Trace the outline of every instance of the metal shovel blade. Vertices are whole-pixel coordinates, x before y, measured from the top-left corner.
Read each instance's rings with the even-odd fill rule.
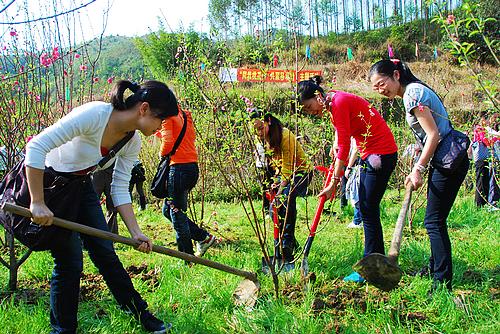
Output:
[[[260,286],[258,282],[255,282],[249,279],[244,279],[237,287],[233,294],[234,302],[236,306],[243,306],[248,309],[252,309],[254,307],[258,297],[258,293],[260,289]]]
[[[393,262],[385,255],[377,253],[373,253],[358,261],[352,268],[371,284],[384,291],[389,291],[396,288],[402,276],[402,272],[398,265]]]

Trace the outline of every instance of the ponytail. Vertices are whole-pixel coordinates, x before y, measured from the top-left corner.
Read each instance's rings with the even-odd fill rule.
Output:
[[[299,82],[297,92],[298,94],[297,99],[300,104],[303,104],[307,100],[311,98],[316,97],[318,93],[324,95],[325,93],[323,89],[320,85],[322,82],[322,76],[316,75],[306,80]]]
[[[158,81],[146,81],[141,85],[125,80],[121,80],[116,83],[111,92],[110,97],[111,104],[115,110],[123,111],[131,108],[140,102],[148,102],[152,112],[158,118],[164,119],[178,114],[178,107],[176,97],[166,84]],[[133,93],[124,100],[124,93],[128,89]]]

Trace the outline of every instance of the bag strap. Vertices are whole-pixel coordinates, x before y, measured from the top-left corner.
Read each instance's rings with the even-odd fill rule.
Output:
[[[187,116],[185,112],[183,110],[182,113],[184,119],[183,126],[175,143],[172,149],[167,155],[167,156],[171,156],[175,154],[176,151],[180,145],[182,141],[186,131],[187,125]]]
[[[107,155],[102,158],[98,163],[98,167],[101,168],[107,163],[108,163],[110,159],[114,158],[116,155],[127,142],[134,136],[135,132],[136,131],[131,131],[117,143],[111,148]]]

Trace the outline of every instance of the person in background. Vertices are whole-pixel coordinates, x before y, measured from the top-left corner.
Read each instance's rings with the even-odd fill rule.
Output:
[[[364,256],[374,253],[385,254],[382,226],[380,219],[380,204],[390,177],[396,166],[398,149],[391,131],[382,117],[370,103],[356,95],[341,91],[335,91],[325,92],[320,85],[322,80],[319,75],[298,83],[298,101],[304,113],[319,117],[329,116],[335,129],[338,143],[338,149],[332,181],[318,196],[325,196],[329,198],[335,194],[349,157],[351,142],[351,137],[354,137],[361,159],[361,166],[359,196],[360,211],[363,223],[365,239]],[[363,278],[356,271],[344,278],[345,281],[364,282]]]
[[[163,209],[164,216],[171,221],[175,231],[178,250],[190,254],[202,257],[208,249],[217,241],[215,236],[211,234],[205,229],[199,226],[187,216],[188,200],[188,194],[195,186],[199,177],[199,170],[197,162],[198,156],[195,145],[195,130],[191,112],[187,110],[183,110],[179,107],[177,114],[173,117],[170,117],[163,122],[161,129],[162,141],[160,151],[160,156],[164,156],[170,154],[183,126],[186,118],[187,124],[185,134],[176,152],[171,156],[170,163],[170,167],[168,180],[167,197],[164,202]],[[196,254],[193,248],[193,241],[196,241]]]
[[[477,206],[481,207],[488,203],[491,204],[495,202],[498,198],[495,201],[495,192],[498,192],[498,185],[496,184],[493,169],[493,158],[494,138],[490,126],[487,111],[482,111],[479,115],[480,120],[478,125],[474,127],[472,144],[469,149],[472,151],[473,160],[475,167],[476,178],[475,193],[475,201]]]
[[[89,174],[95,169],[98,162],[122,139],[133,133],[131,138],[103,168],[114,164],[111,186],[111,194],[114,203],[132,237],[140,245],[136,248],[143,252],[151,252],[153,242],[143,233],[136,220],[128,190],[131,169],[140,152],[141,140],[138,130],[145,136],[150,136],[160,128],[162,120],[177,114],[177,101],[171,90],[163,83],[156,81],[147,81],[140,85],[123,80],[116,83],[110,94],[111,103],[94,101],[76,108],[32,139],[27,145],[25,163],[27,181],[31,198],[30,209],[34,222],[43,226],[51,225],[53,221],[53,213],[44,200],[44,171],[46,167],[74,178],[83,178],[82,187],[77,196],[70,192],[66,196],[73,196],[74,210],[78,211],[76,222],[91,227],[106,231],[108,230],[99,200],[91,182]],[[148,311],[146,302],[135,289],[129,276],[115,252],[112,241],[72,232],[69,237],[54,244],[50,252],[55,262],[50,287],[50,321],[53,333],[77,333],[77,315],[79,296],[80,279],[83,268],[82,246],[87,250],[90,258],[98,269],[120,307],[133,315],[139,320],[146,331],[154,333],[165,333],[169,326]],[[131,92],[130,96],[123,98],[127,90]]]
[[[293,133],[282,125],[281,121],[269,113],[264,114],[255,108],[250,114],[250,118],[253,122],[254,128],[260,140],[264,143],[270,157],[271,164],[276,173],[276,180],[272,187],[277,190],[275,199],[271,205],[270,213],[273,205],[279,205],[278,210],[281,247],[281,256],[284,260],[283,271],[287,272],[294,269],[294,253],[298,245],[295,236],[295,228],[297,217],[296,201],[298,196],[305,196],[312,177],[312,165],[300,144]]]
[[[398,97],[403,98],[407,121],[422,149],[421,153],[411,172],[406,179],[406,183],[411,182],[415,190],[423,185],[423,175],[428,169],[428,180],[427,203],[424,223],[430,240],[431,254],[429,261],[429,268],[434,280],[430,293],[434,292],[442,283],[451,291],[453,274],[452,265],[452,250],[447,225],[447,219],[460,187],[464,180],[469,167],[469,160],[465,158],[455,172],[447,173],[428,165],[437,149],[440,140],[450,133],[452,127],[447,111],[438,95],[427,85],[414,76],[407,65],[399,60],[381,60],[372,65],[369,72],[369,78],[374,90],[390,99]]]
[[[262,188],[263,205],[263,209],[266,210],[270,207],[270,201],[267,195],[267,193],[273,183],[273,176],[276,174],[270,164],[266,155],[266,149],[260,140],[256,135],[255,150],[254,152],[256,167],[259,172],[259,176],[261,180]]]
[[[145,171],[142,163],[138,160],[136,160],[132,169],[131,173],[131,177],[129,185],[129,192],[133,198],[132,194],[134,186],[139,196],[139,202],[141,211],[146,209],[146,197],[144,191],[143,185],[146,180]]]
[[[346,165],[344,177],[347,179],[346,186],[346,196],[350,201],[353,207],[353,220],[346,226],[349,228],[362,228],[362,218],[360,210],[359,195],[359,191],[361,170],[358,151],[356,145],[354,138],[351,137],[351,148],[347,165]]]

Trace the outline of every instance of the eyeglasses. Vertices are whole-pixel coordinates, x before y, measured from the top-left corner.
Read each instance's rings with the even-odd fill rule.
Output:
[[[377,90],[385,88],[387,84],[387,82],[390,78],[391,77],[386,77],[386,78],[382,80],[377,83],[372,85],[373,90]]]

